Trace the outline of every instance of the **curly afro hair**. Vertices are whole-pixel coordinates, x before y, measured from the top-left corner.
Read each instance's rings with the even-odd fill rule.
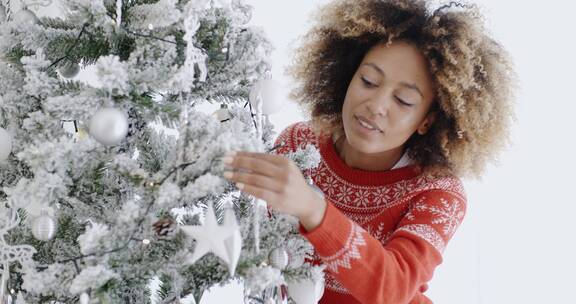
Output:
[[[411,43],[421,51],[427,60],[436,89],[435,98],[430,110],[437,112],[435,123],[425,135],[414,134],[405,143],[409,155],[420,164],[424,171],[430,174],[481,178],[488,161],[498,161],[497,155],[510,141],[509,128],[516,117],[513,111],[514,90],[516,86],[516,78],[510,58],[502,46],[485,34],[482,17],[476,6],[452,2],[431,11],[424,0],[335,0],[321,8],[315,18],[318,22],[303,38],[302,44],[295,51],[295,60],[286,72],[296,80],[296,86],[289,95],[310,114],[314,129],[319,135],[342,131],[342,109],[348,85],[366,53],[375,45],[399,40]]]

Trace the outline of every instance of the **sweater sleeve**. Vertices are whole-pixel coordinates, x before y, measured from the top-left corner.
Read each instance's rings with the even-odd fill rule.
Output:
[[[320,225],[311,231],[306,231],[301,224],[299,228],[300,233],[312,243],[326,268],[360,303],[407,304],[414,297],[419,288],[431,279],[435,268],[442,262],[442,253],[448,242],[463,219],[466,209],[465,197],[443,190],[429,190],[416,196],[408,210],[385,245],[370,235],[361,227],[342,213],[329,201],[327,210]]]

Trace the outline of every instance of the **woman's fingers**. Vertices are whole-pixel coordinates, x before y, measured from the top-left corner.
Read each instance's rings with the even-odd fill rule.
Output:
[[[280,166],[284,165],[286,161],[285,157],[278,155],[263,153],[262,153],[240,151],[238,152],[233,152],[234,155],[238,157],[243,157],[256,159],[264,161]]]
[[[235,172],[229,171],[224,172],[224,177],[231,181],[236,183],[240,183],[246,186],[253,186],[259,188],[266,189],[273,192],[282,192],[282,187],[281,183],[274,179],[267,176],[262,175],[252,172],[241,172],[237,171]]]
[[[281,167],[277,165],[277,161],[273,159],[265,156],[266,154],[259,155],[255,154],[248,154],[245,152],[238,152],[233,157],[228,155],[222,159],[224,163],[229,167],[236,169],[244,169],[267,176],[272,177],[278,177],[284,171]]]
[[[236,183],[236,186],[243,192],[249,194],[253,196],[261,199],[267,202],[273,202],[275,199],[277,195],[275,192],[268,189],[253,185],[249,184],[245,184],[240,182],[241,183]]]

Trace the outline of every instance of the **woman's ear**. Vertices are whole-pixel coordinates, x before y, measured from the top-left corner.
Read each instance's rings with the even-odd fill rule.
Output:
[[[430,128],[433,124],[436,118],[437,112],[435,111],[430,111],[423,120],[420,124],[417,130],[417,131],[419,135],[423,135],[427,133]]]

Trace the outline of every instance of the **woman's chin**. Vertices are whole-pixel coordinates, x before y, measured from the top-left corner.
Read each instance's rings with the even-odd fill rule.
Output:
[[[362,138],[350,137],[352,138],[347,138],[348,145],[356,151],[365,154],[371,154],[380,153],[386,151],[385,147],[380,146],[382,145],[377,145]]]

